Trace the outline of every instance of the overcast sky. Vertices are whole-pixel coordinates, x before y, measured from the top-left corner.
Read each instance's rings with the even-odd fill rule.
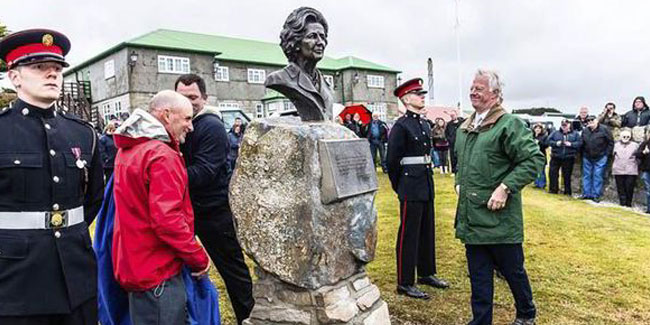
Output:
[[[353,0],[306,1],[288,0],[251,1],[247,0],[211,1],[186,0],[130,1],[121,0],[105,1],[85,0],[47,1],[1,0],[0,21],[14,31],[29,28],[42,27],[56,29],[68,35],[72,42],[72,49],[67,59],[74,65],[116,44],[159,28],[214,34],[277,42],[282,24],[292,9],[301,6],[311,6],[321,11],[329,22],[329,42],[326,55],[337,58],[342,56],[353,55],[403,71],[402,80],[420,76],[426,80],[428,56],[434,60],[435,105],[455,105],[458,100],[458,66],[456,58],[455,0],[375,0],[371,1]],[[586,104],[594,114],[600,112],[607,101],[616,102],[618,113],[629,110],[635,95],[650,95],[649,77],[650,63],[649,18],[650,1],[637,1],[459,0],[462,93],[464,105],[468,105],[467,94],[474,73],[479,67],[497,70],[504,80],[505,107],[514,108],[546,106],[559,108],[566,112],[576,112],[579,106]]]

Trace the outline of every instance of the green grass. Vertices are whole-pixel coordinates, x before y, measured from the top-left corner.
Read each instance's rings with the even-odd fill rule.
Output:
[[[626,209],[598,206],[556,195],[552,195],[528,187],[524,192],[525,239],[524,248],[527,268],[538,310],[538,324],[568,325],[575,324],[650,324],[650,218]],[[449,290],[422,288],[433,296],[429,301],[412,300],[396,294],[395,242],[399,223],[397,198],[390,188],[388,178],[378,170],[380,189],[377,199],[379,238],[375,260],[366,267],[373,282],[380,287],[383,299],[389,304],[393,324],[466,324],[470,318],[470,289],[464,247],[454,236],[453,224],[456,204],[452,176],[436,174],[436,239],[438,274],[452,284]],[[495,299],[494,324],[506,324],[514,319],[514,303],[506,283],[495,278]],[[223,324],[235,324],[233,313],[223,283],[213,267],[209,275],[219,290]]]

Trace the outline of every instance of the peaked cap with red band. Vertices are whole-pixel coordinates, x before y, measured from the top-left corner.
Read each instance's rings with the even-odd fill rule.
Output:
[[[403,83],[394,90],[394,95],[399,98],[409,93],[425,94],[428,92],[422,88],[423,81],[421,78],[414,78]]]
[[[68,38],[61,33],[52,30],[44,29],[31,29],[13,33],[0,40],[0,57],[7,65],[10,69],[17,66],[43,62],[59,62],[65,67],[69,66],[65,59],[65,55],[69,52],[71,44]]]

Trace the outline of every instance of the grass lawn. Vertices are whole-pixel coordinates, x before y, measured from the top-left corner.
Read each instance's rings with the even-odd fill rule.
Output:
[[[556,195],[550,195],[539,190],[528,188],[524,193],[526,267],[529,275],[538,312],[538,324],[568,325],[573,324],[650,324],[650,218],[632,211],[615,207],[602,207]],[[380,287],[383,299],[388,302],[393,324],[466,324],[470,317],[470,286],[467,274],[464,247],[454,236],[453,223],[456,203],[452,176],[436,174],[436,221],[437,261],[439,275],[449,281],[452,287],[448,290],[424,289],[433,296],[430,301],[418,301],[395,294],[395,241],[399,223],[397,198],[390,188],[388,178],[379,171],[380,190],[376,201],[379,214],[379,239],[375,261],[368,265],[367,270],[374,283]],[[506,324],[514,319],[514,304],[505,281],[495,279],[495,297],[494,324]],[[218,286],[221,296],[221,311],[224,324],[234,324],[234,317],[221,280],[213,268],[210,276]]]

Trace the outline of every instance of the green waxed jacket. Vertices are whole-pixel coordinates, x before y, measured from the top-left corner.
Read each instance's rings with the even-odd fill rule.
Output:
[[[533,138],[532,133],[518,117],[507,113],[502,107],[498,106],[491,109],[481,124],[476,129],[472,128],[475,112],[459,128],[456,135],[455,149],[458,157],[458,170],[455,183],[460,186],[455,226],[456,230],[456,237],[466,244],[502,244],[523,242],[523,221],[521,189],[534,180],[538,171],[544,167],[544,158]],[[488,210],[487,204],[493,192],[501,183],[505,184],[511,192],[503,209],[496,211]]]

